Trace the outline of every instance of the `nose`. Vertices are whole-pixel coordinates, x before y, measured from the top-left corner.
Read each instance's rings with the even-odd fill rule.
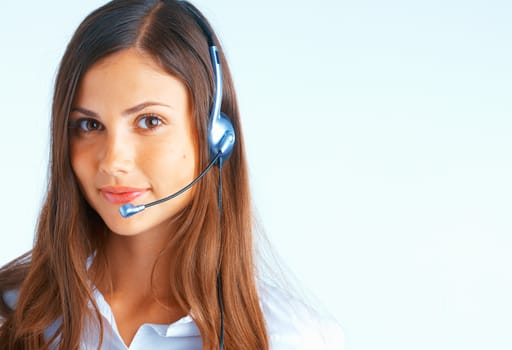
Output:
[[[135,161],[134,160],[134,156],[133,147],[126,136],[124,136],[120,133],[108,133],[105,137],[103,146],[98,154],[99,158],[99,171],[112,176],[118,176],[129,173],[133,169]]]

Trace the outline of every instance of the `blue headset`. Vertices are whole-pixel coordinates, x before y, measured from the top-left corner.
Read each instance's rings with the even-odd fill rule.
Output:
[[[189,3],[185,1],[178,1],[193,16],[197,23],[201,28],[207,39],[208,43],[211,63],[213,68],[214,78],[214,91],[213,100],[208,121],[207,133],[210,161],[206,168],[189,184],[173,194],[161,199],[146,204],[134,205],[130,203],[122,205],[119,209],[120,214],[126,218],[136,214],[152,206],[165,202],[178,196],[188,190],[204,176],[210,170],[213,165],[217,165],[222,169],[223,164],[227,161],[233,150],[236,138],[234,128],[230,120],[226,114],[221,111],[223,88],[223,84],[222,71],[218,49],[213,40],[213,36],[211,31],[194,7]]]
[[[209,27],[197,12],[197,10],[187,2],[181,2],[184,6],[195,19],[197,23],[201,28],[207,38],[211,62],[213,68],[215,85],[214,86],[214,95],[208,122],[208,142],[210,155],[210,159],[213,159],[219,155],[219,161],[223,163],[227,160],[232,152],[235,142],[235,132],[232,124],[227,115],[221,111],[222,98],[223,94],[223,82],[222,71],[218,49],[214,42],[212,33]]]

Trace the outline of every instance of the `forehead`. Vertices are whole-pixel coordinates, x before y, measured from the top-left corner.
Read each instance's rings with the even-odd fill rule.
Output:
[[[188,104],[189,99],[186,87],[180,80],[162,68],[153,57],[138,50],[130,48],[112,54],[99,61],[86,71],[79,84],[73,105],[87,107],[118,104],[124,107],[147,100],[159,100],[174,104]]]

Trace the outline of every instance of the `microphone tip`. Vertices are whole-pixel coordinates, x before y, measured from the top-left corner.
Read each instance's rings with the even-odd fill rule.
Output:
[[[122,217],[127,218],[144,210],[145,209],[145,205],[139,205],[135,206],[130,203],[129,203],[122,205],[119,209],[119,211]]]

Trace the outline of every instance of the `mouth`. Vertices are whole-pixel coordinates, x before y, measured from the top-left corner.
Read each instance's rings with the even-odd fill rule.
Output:
[[[142,195],[146,193],[149,189],[142,188],[122,187],[104,186],[99,189],[103,197],[109,202],[113,204],[125,204],[131,202]]]

